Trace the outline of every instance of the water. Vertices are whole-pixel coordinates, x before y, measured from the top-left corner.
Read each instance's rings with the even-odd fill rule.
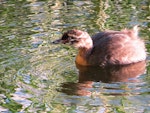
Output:
[[[0,0],[0,7],[0,65],[0,112],[5,113],[31,113],[35,112],[64,113],[150,113],[150,95],[149,58],[149,42],[150,37],[149,30],[149,19],[150,21],[149,6],[150,2],[147,0],[111,1],[85,0],[47,0],[43,1],[29,0],[10,1],[4,0]],[[92,68],[88,69],[88,68],[76,66],[74,62],[77,50],[71,47],[62,45],[54,45],[50,42],[57,39],[67,30],[74,28],[88,31],[91,35],[101,30],[110,29],[119,30],[126,27],[130,28],[136,24],[140,25],[140,35],[145,41],[148,52],[147,63],[140,62],[138,65],[132,65],[125,67],[116,67],[108,69]]]

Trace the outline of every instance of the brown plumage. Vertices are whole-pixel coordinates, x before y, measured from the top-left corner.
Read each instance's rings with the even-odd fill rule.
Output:
[[[68,43],[79,49],[79,52],[76,58],[76,63],[80,65],[89,66],[97,66],[118,65],[122,65],[134,63],[145,60],[146,58],[146,54],[145,45],[143,41],[138,36],[138,29],[136,25],[134,28],[130,30],[126,29],[119,31],[109,31],[109,30],[95,34],[94,36],[90,37],[88,33],[83,31],[77,30],[70,30],[64,33],[61,39],[54,41],[54,43],[60,43],[60,42],[65,44]]]

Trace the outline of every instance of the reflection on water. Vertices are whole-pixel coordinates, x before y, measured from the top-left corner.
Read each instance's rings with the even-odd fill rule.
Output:
[[[64,31],[75,28],[89,32],[91,35],[94,34],[100,30],[107,29],[112,29],[119,30],[125,27],[131,27],[136,24],[140,24],[140,36],[146,41],[146,45],[149,53],[149,18],[149,0],[112,1],[86,0],[41,0],[20,0],[16,1],[12,0],[0,0],[0,69],[0,112],[5,113],[25,113],[23,112],[32,113],[41,112],[60,113],[64,112],[68,113],[99,113],[114,112],[118,113],[122,112],[131,113],[141,113],[143,112],[148,113],[150,109],[149,105],[150,101],[150,95],[149,97],[150,90],[149,86],[150,82],[149,72],[150,68],[148,61],[146,66],[145,62],[140,62],[136,64],[120,67],[114,67],[104,68],[94,67],[88,68],[75,65],[74,61],[76,53],[75,49],[71,47],[60,45],[52,45],[51,42],[61,36]],[[149,54],[148,55],[148,59],[149,61]]]
[[[79,70],[79,82],[89,81],[93,81],[98,82],[100,81],[108,83],[111,82],[127,82],[132,78],[134,78],[138,76],[143,74],[145,70],[146,65],[145,61],[141,61],[143,62],[140,62],[128,65],[118,66],[111,66],[103,68],[97,67],[82,67],[77,65],[77,67]]]
[[[62,92],[73,95],[89,95],[90,92],[85,89],[94,87],[93,84],[95,82],[99,82],[106,83],[115,84],[115,82],[118,82],[120,85],[120,82],[129,82],[133,83],[140,82],[137,78],[138,77],[143,74],[144,74],[146,66],[146,62],[144,61],[142,62],[140,62],[133,64],[121,66],[111,66],[103,68],[97,67],[86,67],[78,65],[76,65],[79,70],[79,78],[78,83],[73,83],[69,82],[67,83],[63,83],[61,87],[62,87],[61,92]],[[124,88],[120,87],[117,88],[112,86],[104,87],[103,88],[103,89],[114,90],[114,92],[110,92],[107,94],[112,95],[110,94],[117,95],[126,93],[124,90],[122,93],[121,89],[128,89],[124,87],[126,86],[122,87]],[[107,92],[101,92],[103,95],[103,93],[105,94]],[[120,91],[120,92],[117,91],[121,90]]]

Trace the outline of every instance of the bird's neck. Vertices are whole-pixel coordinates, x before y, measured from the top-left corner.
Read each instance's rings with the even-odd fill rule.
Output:
[[[79,51],[76,57],[76,63],[80,65],[87,66],[89,66],[88,61],[88,57],[91,53],[93,46],[89,47],[91,48],[79,48]]]
[[[89,65],[88,62],[88,57],[91,53],[93,48],[93,41],[88,33],[84,33],[82,37],[87,37],[85,39],[87,40],[83,40],[82,39],[81,44],[78,49],[79,50],[78,54],[76,58],[76,63],[78,63],[80,65],[84,65],[85,66]]]

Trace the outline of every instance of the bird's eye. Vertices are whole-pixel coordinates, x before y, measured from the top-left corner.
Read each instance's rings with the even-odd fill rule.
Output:
[[[69,37],[69,39],[72,43],[73,42],[77,39],[73,37]]]
[[[69,42],[72,44],[79,42],[77,38],[73,37],[69,37]]]

